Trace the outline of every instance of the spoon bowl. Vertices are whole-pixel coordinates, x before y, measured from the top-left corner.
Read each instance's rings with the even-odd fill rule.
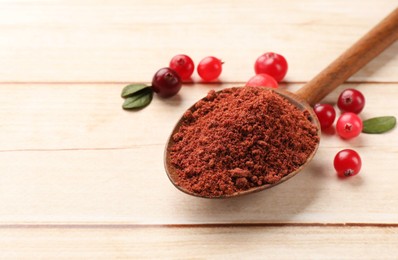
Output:
[[[303,169],[307,166],[314,156],[319,146],[319,141],[316,145],[314,149],[308,157],[305,163],[298,168],[294,171],[286,175],[277,182],[272,184],[266,184],[259,186],[252,187],[248,189],[240,191],[237,191],[231,194],[227,194],[215,197],[202,195],[186,189],[178,184],[179,176],[177,170],[171,162],[170,147],[174,146],[173,135],[177,133],[183,122],[182,116],[175,126],[167,142],[164,155],[164,164],[167,175],[170,180],[175,187],[183,192],[194,196],[206,198],[223,198],[234,197],[252,193],[267,189],[279,184],[291,178],[297,174]],[[310,105],[304,100],[300,97],[290,92],[279,89],[274,89],[262,87],[261,88],[264,91],[272,91],[286,99],[288,101],[301,111],[307,111],[309,114],[308,118],[311,122],[317,126],[317,136],[320,137],[321,133],[320,129],[320,125],[317,117]],[[187,110],[194,111],[196,103]],[[221,90],[216,93],[220,93],[225,90]]]

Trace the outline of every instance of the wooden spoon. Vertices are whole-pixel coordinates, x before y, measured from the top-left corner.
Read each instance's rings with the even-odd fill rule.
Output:
[[[333,62],[313,79],[300,89],[294,94],[286,91],[271,89],[285,98],[299,109],[308,111],[310,115],[310,119],[318,128],[318,136],[321,137],[320,126],[317,117],[312,109],[313,106],[360,69],[398,39],[398,8],[397,8]],[[177,132],[182,123],[182,117],[177,123],[168,140],[165,151],[164,160],[166,172],[171,182],[180,190],[188,194],[195,196],[209,198],[221,198],[234,197],[260,191],[272,187],[289,179],[305,168],[314,156],[318,146],[314,150],[309,156],[306,162],[295,171],[290,173],[274,184],[267,184],[226,195],[214,197],[201,195],[188,190],[181,186],[177,185],[179,176],[170,161],[170,148],[174,143],[172,136]],[[194,105],[188,109],[193,111]],[[264,91],[270,91],[268,88]]]

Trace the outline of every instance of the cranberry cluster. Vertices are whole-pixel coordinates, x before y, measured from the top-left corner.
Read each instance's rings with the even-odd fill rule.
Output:
[[[182,81],[190,79],[194,71],[195,66],[193,61],[188,55],[180,54],[173,57],[169,63],[169,67],[162,68],[156,72],[153,78],[152,83],[152,88],[155,93],[162,97],[170,97],[176,95],[180,90],[182,85]],[[197,67],[197,71],[200,77],[205,81],[212,81],[217,79],[220,75],[222,71],[222,64],[221,60],[217,58],[212,56],[208,56],[201,60]]]
[[[336,131],[339,136],[344,139],[351,139],[357,137],[362,132],[363,124],[361,118],[357,115],[363,110],[365,103],[365,97],[361,92],[355,89],[347,89],[342,92],[338,98],[337,105],[341,112],[341,114],[336,123]],[[339,177],[344,177],[352,176],[358,174],[361,168],[361,159],[358,153],[351,149],[345,149],[336,154],[334,161],[334,166]],[[314,110],[319,120],[322,130],[329,129],[333,124],[336,117],[336,112],[333,106],[329,104],[315,104]]]

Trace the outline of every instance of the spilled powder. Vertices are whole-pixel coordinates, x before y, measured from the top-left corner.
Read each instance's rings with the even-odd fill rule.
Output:
[[[303,165],[318,143],[317,128],[308,118],[308,112],[301,111],[279,95],[271,91],[253,87],[223,89],[219,94],[211,90],[207,96],[196,104],[193,111],[189,110],[184,114],[182,124],[177,133],[172,136],[174,143],[170,148],[171,163],[178,174],[177,184],[183,188],[202,196],[213,197],[223,196],[254,187],[274,183]]]

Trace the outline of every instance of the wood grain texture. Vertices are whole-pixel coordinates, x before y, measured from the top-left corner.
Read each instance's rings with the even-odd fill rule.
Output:
[[[191,55],[197,64],[201,58],[210,55],[217,56],[225,61],[222,80],[232,82],[245,82],[254,74],[253,65],[256,58],[268,50],[284,54],[289,62],[290,68],[286,81],[308,81],[332,61],[379,21],[396,7],[396,0],[318,1],[314,0],[292,1],[236,1],[224,0],[215,2],[198,0],[186,1],[179,0],[155,1],[124,0],[108,1],[19,1],[8,0],[0,2],[0,82],[40,81],[73,82],[102,81],[150,81],[155,71],[161,67],[166,66],[173,55],[183,52]],[[398,58],[398,44],[394,44],[387,52],[367,66],[351,79],[355,81],[368,81],[397,82]]]
[[[0,229],[0,258],[5,259],[69,259],[160,259],[248,259],[321,259],[396,259],[398,255],[398,228],[354,227],[251,227],[213,228],[136,228],[109,229],[105,228],[68,229],[52,228],[22,229]]]

